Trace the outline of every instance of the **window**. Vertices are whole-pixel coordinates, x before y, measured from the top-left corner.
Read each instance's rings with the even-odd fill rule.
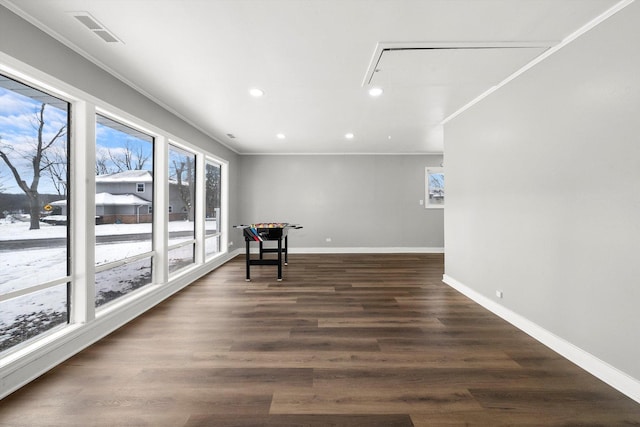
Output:
[[[221,234],[220,235],[221,227],[221,165],[215,161],[207,160],[205,167],[205,253],[206,257],[210,257],[220,252]]]
[[[170,212],[168,225],[169,233],[168,272],[173,273],[195,262],[195,202],[196,180],[196,155],[174,145],[169,145],[169,163],[168,167]]]
[[[444,169],[441,167],[426,167],[426,199],[425,208],[444,208],[445,200],[445,192]]]
[[[96,115],[96,214],[97,218],[95,259],[96,263],[96,290],[95,301],[96,307],[101,306],[151,282],[152,254],[152,215],[148,209],[153,206],[153,137],[102,115]]]
[[[158,302],[182,283],[178,276],[181,271],[205,272],[205,262],[226,251],[226,222],[227,196],[224,186],[228,171],[223,159],[215,160],[207,153],[186,143],[168,143],[170,135],[153,125],[139,120],[70,86],[64,86],[64,92],[77,101],[77,105],[56,97],[56,81],[40,73],[38,78],[46,84],[21,82],[0,74],[0,365],[14,372],[2,382],[11,388],[41,369],[37,362],[52,353],[65,356],[78,349],[75,344],[95,339],[97,332],[115,328],[112,322],[96,323],[99,318],[138,315],[143,312],[146,301]],[[96,145],[87,145],[84,136],[94,131]],[[14,67],[25,77],[31,72],[18,64]],[[13,71],[0,64],[1,73],[12,75]],[[161,210],[153,210],[159,199],[162,203]],[[87,181],[96,183],[93,188],[85,186]],[[94,248],[85,246],[96,239]],[[136,304],[143,295],[145,304]]]
[[[69,103],[7,77],[0,75],[0,241],[0,323],[0,353],[13,348],[69,322],[69,236],[70,218],[66,209],[68,199]]]

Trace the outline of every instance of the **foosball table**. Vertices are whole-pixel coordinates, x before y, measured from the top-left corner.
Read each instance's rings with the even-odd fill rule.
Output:
[[[271,222],[265,223],[257,223],[249,225],[236,225],[234,228],[242,229],[246,248],[246,281],[250,281],[250,265],[273,265],[277,266],[277,280],[282,281],[282,262],[284,253],[284,265],[288,265],[288,230],[304,228],[302,226],[295,224]],[[259,259],[252,259],[250,255],[250,242],[259,242]],[[277,247],[270,248],[263,245],[264,241],[277,241]],[[264,253],[277,253],[277,259],[265,259]]]

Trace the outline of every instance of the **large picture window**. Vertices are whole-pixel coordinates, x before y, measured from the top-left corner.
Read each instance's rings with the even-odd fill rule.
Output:
[[[171,274],[195,262],[195,202],[196,180],[196,155],[174,145],[170,145],[168,158],[169,194],[169,204],[172,208],[169,218],[169,236],[168,269]]]
[[[207,258],[217,254],[221,251],[221,202],[221,164],[207,159],[205,167],[205,253]]]
[[[188,271],[197,275],[209,270],[217,256],[226,253],[227,225],[226,163],[187,141],[173,142],[167,132],[67,85],[58,91],[59,82],[42,74],[32,81],[28,70],[10,69],[0,66],[0,119],[0,366],[4,372],[21,372],[5,376],[8,390],[16,387],[16,382],[33,374],[31,361],[40,361],[74,348],[75,343],[89,342],[113,326],[109,319],[123,311],[137,315],[144,311],[142,301],[159,301],[183,285],[181,273]]]
[[[71,218],[63,210],[68,198],[69,104],[44,92],[0,75],[0,272],[0,352],[5,351],[68,322],[69,242],[68,235]]]
[[[95,172],[96,192],[95,196],[96,218],[95,232],[96,236],[95,258],[96,262],[96,288],[95,305],[101,306],[151,282],[152,272],[152,217],[153,195],[153,137],[102,115],[96,115],[96,155]]]

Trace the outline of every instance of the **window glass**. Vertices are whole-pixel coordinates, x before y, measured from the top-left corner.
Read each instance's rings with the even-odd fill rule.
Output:
[[[220,252],[221,200],[221,165],[207,160],[205,168],[205,247],[205,252],[207,256],[211,256]]]
[[[140,260],[134,260],[103,271],[96,272],[96,298],[95,303],[96,307],[101,306],[131,292],[152,282],[152,258],[148,257]]]
[[[168,260],[169,264],[168,269],[169,273],[175,272],[194,263],[194,244],[190,244],[178,247],[174,249],[170,249],[168,252]]]
[[[132,257],[152,251],[153,162],[153,137],[104,116],[97,115],[96,132],[96,193],[95,197],[96,209],[96,244],[95,255],[96,267],[115,263],[112,270],[100,269],[96,276],[96,306],[102,305],[151,281],[151,261],[141,267],[139,260],[122,267],[120,261],[127,261]],[[139,266],[138,270],[132,266]]]
[[[196,179],[195,154],[189,152],[170,144],[169,149],[169,212],[169,246],[170,250],[169,257],[169,273],[194,262],[194,253],[193,242],[195,238],[195,195]],[[187,244],[189,249],[178,250],[178,246]]]
[[[53,329],[68,322],[68,306],[67,301],[68,289],[67,284],[59,285],[0,302],[0,352],[4,351]]]
[[[68,189],[68,148],[69,104],[41,91],[0,75],[0,272],[0,351],[37,336],[55,326],[67,322],[67,287],[69,242],[68,231],[70,219],[67,213]],[[47,289],[30,292],[30,288],[48,285]]]
[[[444,207],[445,201],[445,190],[444,173],[443,168],[426,168],[426,177],[427,199],[426,207]]]

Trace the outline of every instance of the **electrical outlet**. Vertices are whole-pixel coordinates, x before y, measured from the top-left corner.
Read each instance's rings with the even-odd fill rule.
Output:
[[[503,297],[503,292],[500,290],[496,290],[496,297],[502,299]]]

